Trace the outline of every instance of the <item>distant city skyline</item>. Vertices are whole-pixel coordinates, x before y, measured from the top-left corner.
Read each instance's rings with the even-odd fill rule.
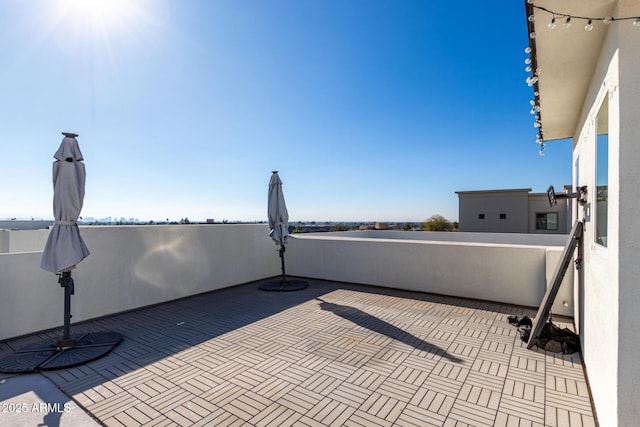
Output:
[[[529,102],[533,94],[526,82],[524,49],[528,43],[523,3],[510,1],[496,6],[472,1],[448,2],[358,0],[321,2],[201,0],[95,0],[87,3],[76,0],[0,0],[0,47],[3,52],[0,80],[2,129],[0,147],[4,160],[0,218],[52,218],[51,162],[65,131],[75,132],[86,161],[87,181],[83,217],[120,217],[159,221],[168,219],[265,221],[268,183],[271,171],[279,169],[291,221],[423,221],[436,213],[457,222],[458,200],[455,191],[517,188],[530,188],[537,192],[571,183],[571,141],[548,142],[545,157],[539,157]]]

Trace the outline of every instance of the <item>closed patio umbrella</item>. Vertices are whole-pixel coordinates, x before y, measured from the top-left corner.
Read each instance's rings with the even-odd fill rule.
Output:
[[[260,289],[272,291],[276,290],[283,291],[301,290],[309,286],[306,282],[299,280],[288,280],[286,276],[284,255],[285,251],[285,245],[287,242],[289,217],[282,188],[282,181],[278,175],[278,171],[273,171],[270,179],[268,193],[268,222],[271,230],[269,234],[275,244],[280,246],[279,251],[279,255],[281,259],[281,265],[282,275],[280,281],[272,281],[266,282],[260,285]]]
[[[58,369],[73,366],[93,360],[106,354],[122,340],[122,335],[111,332],[86,333],[72,338],[70,334],[70,315],[71,296],[74,292],[74,282],[70,271],[90,253],[80,234],[77,222],[84,200],[86,172],[82,154],[76,139],[77,134],[63,132],[64,138],[54,157],[53,170],[53,179],[54,191],[53,206],[55,222],[48,237],[41,260],[41,268],[59,276],[58,282],[64,289],[64,319],[63,336],[54,345],[37,343],[23,348],[12,355],[0,360],[0,372],[30,372],[38,370]]]
[[[80,234],[77,223],[84,199],[86,173],[82,154],[74,134],[65,133],[65,137],[54,156],[56,160],[53,165],[53,183],[54,187],[53,208],[55,221],[46,243],[41,262],[41,269],[55,273],[70,272],[76,265],[90,254],[88,249]]]
[[[288,221],[289,217],[282,188],[282,182],[276,170],[272,174],[269,184],[268,197],[268,220],[271,230],[269,234],[276,244],[282,247],[286,244],[288,233]]]
[[[69,133],[62,133],[65,137],[54,156],[56,160],[53,164],[53,183],[54,187],[53,208],[55,221],[46,243],[41,262],[41,268],[60,275],[59,282],[65,290],[65,309],[64,334],[63,339],[59,341],[59,347],[63,348],[76,346],[75,340],[70,338],[70,296],[74,294],[74,284],[71,274],[71,270],[90,253],[80,234],[77,223],[84,199],[86,174],[84,160],[77,141],[77,134]]]

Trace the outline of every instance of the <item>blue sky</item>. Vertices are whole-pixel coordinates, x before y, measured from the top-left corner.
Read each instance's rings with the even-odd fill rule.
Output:
[[[545,157],[539,157],[529,102],[533,94],[524,81],[527,38],[523,1],[477,2],[342,0],[151,0],[145,1],[95,0],[93,9],[79,0],[0,0],[0,149],[3,161],[0,218],[52,218],[51,162],[66,130],[76,132],[85,158],[88,179],[82,217],[133,217],[141,220],[190,219],[266,220],[267,187],[271,171],[279,169],[291,220],[344,221],[422,221],[435,213],[457,221],[457,190],[529,188],[542,193],[552,183],[557,189],[571,182],[571,141],[548,142]]]

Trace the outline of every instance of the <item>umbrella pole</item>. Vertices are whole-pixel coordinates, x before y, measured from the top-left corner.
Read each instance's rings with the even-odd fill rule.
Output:
[[[280,246],[280,250],[279,250],[281,261],[282,277],[281,284],[284,285],[286,284],[285,264],[284,257],[285,247],[283,243]]]
[[[59,349],[63,349],[75,347],[76,341],[70,337],[70,320],[72,316],[70,312],[71,296],[74,292],[74,283],[70,271],[60,273],[59,284],[65,289],[64,312],[64,317],[63,338],[58,341],[56,347]]]

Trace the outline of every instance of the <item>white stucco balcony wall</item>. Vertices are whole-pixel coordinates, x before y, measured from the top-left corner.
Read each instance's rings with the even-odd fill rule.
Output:
[[[507,303],[535,307],[539,305],[555,271],[567,236],[484,233],[438,233],[391,231],[362,231],[358,232],[298,234],[291,236],[286,254],[288,273],[295,275],[330,280],[359,283]],[[573,269],[569,268],[566,274],[552,309],[553,314],[573,316]]]
[[[366,284],[531,306],[539,304],[559,258],[566,236],[465,233],[440,233],[376,231],[291,235],[285,255],[288,275]],[[277,247],[268,236],[268,225],[162,225],[158,226],[101,226],[81,227],[81,232],[92,254],[80,263],[73,273],[76,289],[72,302],[73,323],[261,279],[280,276],[280,268]],[[39,266],[48,231],[10,231],[9,246],[32,251],[0,253],[0,293],[0,340],[60,326],[63,322],[63,290],[58,284],[56,275],[41,270]],[[573,304],[571,288],[563,285],[553,313],[571,315]],[[570,270],[564,282],[571,282],[573,274]]]
[[[75,294],[72,298],[72,322],[77,322],[273,276],[279,274],[279,258],[269,235],[268,225],[164,225],[160,226],[104,226],[81,227],[81,233],[91,252],[90,256],[81,262],[72,274],[75,282]],[[63,289],[57,284],[57,276],[40,269],[42,249],[38,251],[0,253],[0,340],[59,326],[63,324]],[[19,242],[22,247],[41,242],[42,238],[31,231],[12,231],[9,241]],[[46,229],[42,234],[46,240]]]

